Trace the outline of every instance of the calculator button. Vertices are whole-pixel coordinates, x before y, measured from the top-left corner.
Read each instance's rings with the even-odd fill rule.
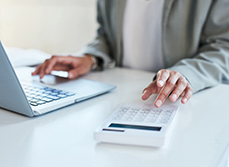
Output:
[[[156,119],[145,119],[144,122],[155,123],[156,121]]]
[[[121,117],[120,117],[116,116],[118,117],[113,117],[112,120],[120,120]]]
[[[137,119],[133,119],[133,121],[138,122],[143,122],[144,119],[140,118],[135,118]]]
[[[161,119],[156,121],[158,122],[156,123],[167,123],[169,121],[166,119]]]

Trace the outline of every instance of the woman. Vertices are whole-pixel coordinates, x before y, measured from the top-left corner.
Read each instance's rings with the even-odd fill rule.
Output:
[[[214,86],[220,83],[224,80],[229,80],[229,4],[228,0],[165,0],[98,0],[97,5],[97,18],[99,26],[96,38],[82,50],[83,57],[69,57],[54,56],[39,66],[31,75],[39,74],[41,79],[45,74],[49,74],[53,70],[65,70],[69,72],[68,78],[74,78],[87,73],[91,70],[101,70],[117,66],[133,68],[155,72],[157,72],[155,79],[148,87],[143,90],[142,100],[146,100],[153,94],[158,94],[155,103],[155,107],[160,107],[168,96],[171,101],[176,101],[180,96],[183,104],[187,103],[193,93],[206,88]]]

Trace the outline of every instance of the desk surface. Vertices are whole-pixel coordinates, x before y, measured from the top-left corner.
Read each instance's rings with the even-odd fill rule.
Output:
[[[180,106],[178,118],[172,133],[171,139],[166,147],[160,148],[154,148],[130,146],[99,143],[93,139],[93,133],[97,126],[123,102],[142,102],[141,97],[141,92],[151,81],[154,75],[153,73],[117,68],[101,72],[90,73],[82,78],[100,81],[116,85],[117,87],[114,91],[86,101],[70,106],[37,118],[30,118],[16,114],[0,109],[0,166],[5,167],[73,167],[77,166],[84,167],[122,167],[126,166],[137,167],[150,167],[154,166],[159,167],[216,167],[221,157],[229,142],[229,105],[228,101],[229,89],[228,85],[220,85],[213,88],[202,91],[194,95],[186,105],[177,102],[174,104]],[[152,96],[146,103],[153,103],[156,96]],[[166,100],[167,104],[173,103]]]

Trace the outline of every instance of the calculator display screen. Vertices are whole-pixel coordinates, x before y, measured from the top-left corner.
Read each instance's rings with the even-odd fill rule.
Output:
[[[132,125],[122,124],[118,124],[112,123],[108,126],[110,127],[117,128],[125,128],[130,129],[145,130],[156,131],[160,131],[161,129],[161,127],[147,126]]]

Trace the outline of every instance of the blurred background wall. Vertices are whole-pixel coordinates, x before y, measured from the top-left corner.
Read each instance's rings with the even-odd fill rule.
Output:
[[[94,38],[97,27],[96,18],[96,0],[0,0],[0,40],[8,47],[18,47],[26,49],[32,48],[41,50],[51,54],[66,53],[76,53],[86,44]]]

